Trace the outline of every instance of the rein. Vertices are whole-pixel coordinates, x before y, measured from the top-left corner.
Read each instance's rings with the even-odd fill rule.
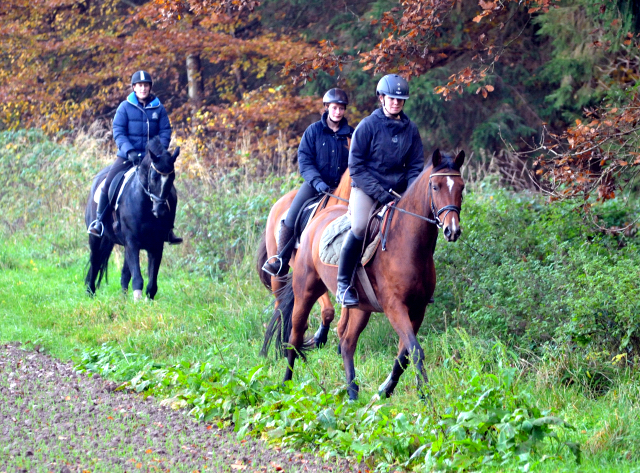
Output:
[[[429,195],[431,207],[431,213],[434,215],[435,219],[433,219],[405,210],[397,207],[396,205],[392,204],[389,209],[391,211],[396,211],[410,215],[442,228],[443,222],[449,212],[453,211],[460,214],[461,208],[454,205],[448,205],[436,210],[432,197],[431,177],[436,176],[461,176],[460,172],[452,172],[442,173],[438,172],[430,175],[429,180]],[[324,192],[325,195],[347,203],[350,201],[329,192]],[[446,213],[442,220],[438,217],[446,210]]]

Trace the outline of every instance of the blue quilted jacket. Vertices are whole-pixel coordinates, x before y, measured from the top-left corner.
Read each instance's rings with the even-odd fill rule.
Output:
[[[169,147],[172,131],[167,112],[157,97],[152,97],[151,101],[144,107],[139,102],[133,91],[118,107],[113,122],[113,135],[118,148],[117,156],[127,160],[127,154],[131,149],[142,153],[146,152],[146,146],[150,139],[158,135],[165,148]]]

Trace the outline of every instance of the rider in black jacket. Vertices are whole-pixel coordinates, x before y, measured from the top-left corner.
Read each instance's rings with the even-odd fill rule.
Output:
[[[298,162],[300,172],[305,181],[300,188],[293,201],[281,228],[278,240],[278,255],[270,257],[263,266],[263,270],[270,274],[278,276],[286,275],[289,269],[289,262],[294,244],[287,244],[294,236],[294,225],[299,212],[306,201],[320,193],[328,192],[339,184],[341,176],[347,168],[349,148],[348,141],[353,132],[353,128],[348,123],[344,115],[348,101],[348,96],[342,89],[334,88],[326,92],[323,98],[325,110],[320,120],[309,126],[304,133],[298,149]]]
[[[353,307],[358,305],[358,297],[355,288],[351,285],[353,276],[361,251],[370,209],[376,201],[386,205],[395,199],[391,191],[401,194],[412,184],[424,168],[424,154],[422,141],[415,123],[411,121],[402,110],[405,100],[409,98],[409,86],[405,79],[395,74],[385,75],[378,83],[376,93],[382,106],[360,122],[354,133],[348,161],[352,183],[349,206],[351,218],[351,229],[346,238],[340,254],[338,274],[337,299],[344,307]]]

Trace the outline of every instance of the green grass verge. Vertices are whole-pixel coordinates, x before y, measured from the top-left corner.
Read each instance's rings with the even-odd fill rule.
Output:
[[[588,234],[568,207],[544,207],[532,196],[513,195],[489,186],[466,196],[464,213],[465,235],[458,245],[439,245],[437,303],[429,309],[420,340],[426,352],[431,394],[428,403],[417,399],[412,369],[404,375],[393,399],[380,400],[375,393],[391,368],[397,341],[384,316],[375,316],[360,340],[355,360],[362,398],[356,403],[347,402],[341,359],[336,354],[336,336],[331,334],[328,346],[311,354],[307,363],[298,363],[293,384],[281,387],[285,361],[258,358],[270,298],[252,270],[251,252],[271,201],[294,182],[282,179],[253,184],[240,175],[229,175],[227,183],[217,182],[214,193],[194,180],[180,189],[182,215],[178,226],[191,237],[185,247],[168,248],[160,271],[158,300],[135,303],[121,295],[118,279],[122,256],[117,252],[112,256],[111,279],[93,299],[85,295],[83,281],[87,252],[82,220],[83,194],[94,166],[79,164],[95,159],[28,134],[0,134],[3,140],[13,143],[11,159],[0,150],[1,169],[19,173],[17,153],[32,172],[6,184],[0,203],[6,205],[0,250],[0,341],[19,341],[41,345],[56,357],[74,360],[80,368],[124,382],[126,388],[160,397],[173,406],[189,408],[199,418],[221,423],[234,422],[238,436],[255,435],[278,445],[315,450],[324,455],[349,455],[383,471],[406,468],[418,471],[444,470],[633,471],[639,459],[638,372],[626,361],[635,342],[633,329],[625,341],[619,335],[635,323],[634,278],[623,278],[635,261],[635,240]],[[46,164],[65,180],[51,179],[33,187],[27,184]],[[588,317],[609,328],[604,337],[583,323]],[[587,298],[600,281],[611,281],[614,289]],[[36,142],[44,164],[29,157]],[[316,327],[320,316],[315,308],[309,326]],[[61,192],[52,182],[75,191]],[[37,195],[45,204],[34,204]]]

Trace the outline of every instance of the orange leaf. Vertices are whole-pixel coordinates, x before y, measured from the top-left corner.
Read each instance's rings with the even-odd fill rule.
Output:
[[[494,86],[490,85],[486,85],[485,87],[488,92],[493,92],[494,90]]]

